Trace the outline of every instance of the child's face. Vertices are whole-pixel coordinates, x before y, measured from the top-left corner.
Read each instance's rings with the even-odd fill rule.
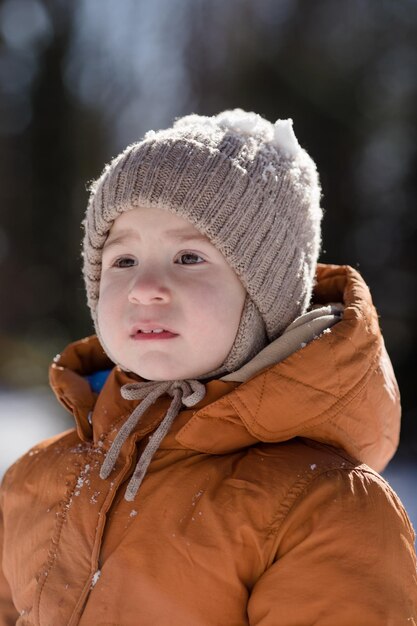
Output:
[[[246,294],[244,287],[221,253],[188,220],[161,209],[136,208],[123,213],[115,220],[105,244],[97,313],[100,332],[105,345],[112,357],[123,367],[149,380],[168,380],[190,378],[208,373],[221,365],[231,349],[237,332]],[[137,332],[142,326],[146,329],[166,329],[175,334],[165,339],[166,333],[149,335]]]

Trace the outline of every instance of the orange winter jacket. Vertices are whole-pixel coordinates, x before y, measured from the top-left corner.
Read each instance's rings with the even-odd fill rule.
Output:
[[[98,475],[105,454],[119,429],[139,401],[122,399],[119,388],[133,378],[114,366],[99,394],[92,390],[85,376],[112,366],[94,336],[69,346],[51,367],[51,384],[58,398],[74,415],[76,428],[37,445],[8,470],[1,488],[3,567],[0,586],[0,624],[26,626],[288,626],[409,626],[417,624],[417,585],[414,534],[401,503],[389,486],[369,465],[380,471],[397,448],[399,425],[399,395],[367,287],[357,272],[349,267],[319,266],[315,302],[344,302],[344,318],[321,336],[281,361],[265,368],[245,382],[213,380],[206,384],[207,393],[197,406],[182,410],[154,456],[133,503],[124,499],[125,486],[150,435],[156,428],[172,400],[164,394],[152,405],[124,444],[112,474],[105,481]]]

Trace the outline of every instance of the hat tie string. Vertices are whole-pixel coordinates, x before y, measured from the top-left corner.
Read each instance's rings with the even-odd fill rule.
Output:
[[[205,397],[206,391],[205,386],[196,379],[188,379],[184,380],[164,381],[150,381],[134,383],[129,383],[121,387],[121,394],[124,399],[133,400],[145,398],[132,412],[120,429],[107,453],[100,470],[100,477],[104,479],[108,478],[116,463],[122,448],[128,437],[136,427],[146,410],[161,396],[166,393],[173,398],[169,407],[164,417],[155,431],[150,437],[148,442],[140,457],[126,490],[124,498],[128,501],[133,501],[146,473],[148,467],[161,442],[168,432],[182,406],[191,407],[195,405]]]

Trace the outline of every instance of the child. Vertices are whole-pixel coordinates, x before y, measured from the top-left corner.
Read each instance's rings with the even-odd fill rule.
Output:
[[[93,185],[85,221],[84,272],[88,300],[97,334],[75,343],[55,358],[50,371],[51,385],[61,403],[74,415],[76,428],[35,446],[6,473],[2,487],[3,545],[0,622],[24,626],[244,626],[380,626],[384,624],[417,624],[417,585],[413,530],[398,497],[374,470],[380,471],[394,454],[399,434],[399,393],[368,290],[359,273],[348,266],[317,265],[320,242],[320,190],[315,164],[297,142],[289,119],[272,124],[256,114],[237,109],[211,117],[190,115],[176,121],[172,128],[148,133],[112,161]]]

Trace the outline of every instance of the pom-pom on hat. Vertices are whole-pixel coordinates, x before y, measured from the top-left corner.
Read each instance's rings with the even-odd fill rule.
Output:
[[[193,114],[177,119],[169,129],[147,132],[141,141],[131,144],[105,167],[101,175],[90,187],[91,193],[84,222],[83,269],[89,307],[98,333],[96,312],[100,284],[102,249],[114,220],[123,212],[139,206],[156,207],[170,211],[188,220],[216,246],[239,277],[248,294],[234,345],[225,363],[227,371],[232,371],[245,363],[269,342],[277,338],[294,319],[305,312],[310,302],[321,237],[320,187],[315,163],[296,140],[291,119],[278,120],[273,124],[254,112],[234,108],[210,117]]]

